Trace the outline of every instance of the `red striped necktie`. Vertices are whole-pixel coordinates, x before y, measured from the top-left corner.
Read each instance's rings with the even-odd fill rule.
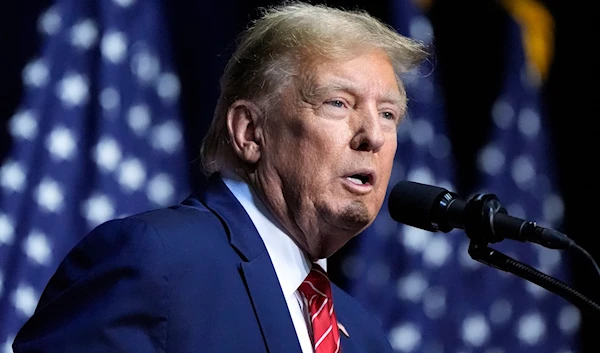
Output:
[[[340,353],[340,338],[332,298],[330,282],[326,273],[318,264],[313,264],[310,272],[304,282],[300,285],[299,290],[305,298],[305,303],[308,305],[313,333],[313,342],[316,353]]]

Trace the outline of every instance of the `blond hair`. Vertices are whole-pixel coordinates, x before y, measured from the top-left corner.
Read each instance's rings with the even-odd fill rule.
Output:
[[[228,166],[232,157],[227,128],[227,114],[230,105],[237,100],[244,99],[250,100],[257,104],[265,115],[278,104],[279,92],[290,83],[293,77],[297,77],[304,63],[321,59],[333,59],[357,53],[360,49],[379,48],[387,54],[392,64],[401,90],[400,74],[417,66],[427,57],[428,53],[422,43],[400,35],[395,30],[360,9],[351,11],[328,7],[324,5],[312,5],[300,2],[289,2],[282,5],[263,9],[262,16],[240,35],[238,45],[226,66],[220,81],[220,95],[215,110],[212,123],[202,143],[200,154],[201,161],[204,172],[209,175]]]

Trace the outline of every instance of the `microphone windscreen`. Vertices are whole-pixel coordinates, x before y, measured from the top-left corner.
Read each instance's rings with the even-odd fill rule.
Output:
[[[430,231],[438,231],[432,226],[432,222],[437,222],[433,218],[434,209],[438,206],[441,199],[444,195],[448,193],[448,190],[436,186],[428,185],[410,181],[401,181],[395,185],[390,195],[388,202],[388,207],[391,217],[397,222]]]

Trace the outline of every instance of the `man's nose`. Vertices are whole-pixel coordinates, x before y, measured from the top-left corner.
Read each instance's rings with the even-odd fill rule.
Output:
[[[378,152],[384,144],[385,140],[382,125],[382,118],[376,108],[371,108],[356,115],[357,122],[356,123],[357,129],[351,143],[351,147],[356,150]]]

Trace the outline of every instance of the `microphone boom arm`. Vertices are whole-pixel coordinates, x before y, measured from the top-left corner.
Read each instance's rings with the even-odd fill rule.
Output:
[[[600,305],[591,300],[584,295],[568,285],[555,278],[541,272],[530,266],[520,262],[494,249],[489,248],[487,245],[481,245],[471,240],[468,251],[469,255],[475,260],[484,264],[513,274],[538,285],[562,297],[574,305],[580,308],[581,312],[593,312],[600,317]]]
[[[532,241],[550,248],[560,249],[573,247],[575,243],[569,238],[559,232],[549,229],[539,227],[533,222],[527,222],[509,216],[497,197],[493,194],[477,194],[465,204],[459,205],[464,211],[464,230],[470,241],[468,252],[472,259],[484,264],[515,275],[540,286],[551,292],[555,293],[579,308],[584,312],[592,312],[600,317],[600,305],[565,283],[530,266],[514,259],[494,249],[488,247],[488,243],[495,243],[507,238],[523,242]]]

